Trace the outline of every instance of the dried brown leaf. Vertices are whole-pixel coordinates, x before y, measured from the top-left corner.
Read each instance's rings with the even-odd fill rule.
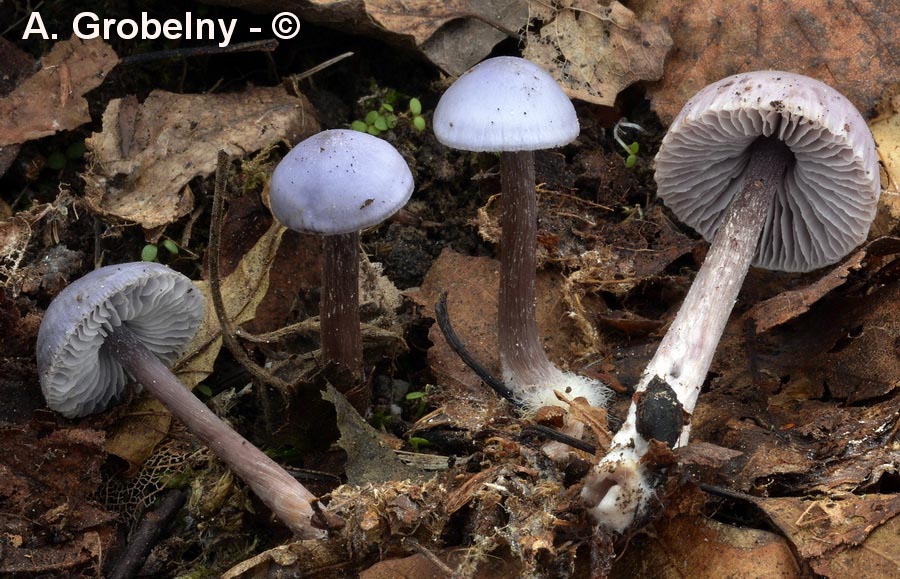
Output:
[[[663,519],[654,525],[654,540],[634,545],[614,564],[612,577],[653,577],[659,579],[681,579],[688,576],[694,579],[709,579],[727,577],[795,578],[801,576],[799,567],[787,541],[775,533],[756,529],[735,527],[699,516],[679,516],[669,520]]]
[[[609,449],[612,438],[612,434],[607,425],[607,411],[602,408],[592,406],[583,398],[572,399],[559,391],[554,392],[558,398],[568,404],[569,413],[572,419],[583,424],[588,426],[593,434],[597,444],[596,456],[604,456]]]
[[[850,272],[859,269],[866,254],[866,249],[864,248],[855,252],[838,266],[828,271],[825,275],[815,282],[801,289],[787,291],[755,305],[745,315],[754,322],[756,333],[761,333],[787,322],[808,311],[811,305],[835,288],[843,284]]]
[[[893,87],[885,96],[880,106],[880,114],[868,124],[876,142],[883,169],[882,178],[883,191],[879,203],[878,211],[872,230],[876,236],[893,234],[900,231],[900,84]]]
[[[213,0],[212,3],[256,11],[274,13],[286,10],[293,12],[306,21],[322,24],[347,32],[363,34],[419,50],[431,62],[449,74],[458,75],[488,55],[496,44],[526,26],[528,17],[525,0],[449,0],[438,2],[430,0],[327,0]]]
[[[733,459],[742,455],[742,452],[707,442],[699,441],[689,443],[687,446],[676,448],[675,453],[678,458],[679,462],[689,465],[712,468],[718,468],[723,466]]]
[[[14,44],[0,36],[0,100],[7,95],[32,72],[33,60],[31,56],[17,48]],[[19,145],[0,145],[0,177],[4,174],[15,159],[19,150]],[[11,208],[7,214],[0,210],[0,218],[4,219],[12,215]]]
[[[499,262],[490,258],[466,256],[446,248],[434,262],[420,288],[407,294],[423,309],[423,316],[433,316],[434,306],[441,292],[447,291],[448,313],[456,332],[469,352],[493,374],[499,377],[499,361],[496,343],[497,327],[497,301],[499,278]],[[537,321],[544,345],[550,357],[562,366],[566,361],[573,362],[586,353],[597,351],[592,337],[573,320],[571,302],[566,301],[565,289],[560,282],[558,273],[543,270],[537,274]],[[436,323],[430,330],[429,338],[434,344],[429,350],[429,360],[440,385],[471,395],[493,397],[479,379],[460,359],[444,339]]]
[[[873,531],[896,517],[900,511],[900,498],[896,495],[871,495],[861,496],[848,495],[841,497],[807,500],[800,498],[761,498],[753,500],[793,544],[802,557],[810,561],[815,569],[828,569],[834,558],[843,556],[850,547],[864,546],[857,554],[858,560],[865,565],[854,570],[855,576],[864,577],[889,576],[871,572],[877,569],[891,569],[895,572],[900,566],[900,535],[895,533],[882,544],[884,548],[876,548],[874,544],[866,548]],[[893,529],[897,528],[895,521]]]
[[[711,82],[736,73],[755,70],[782,70],[801,73],[822,80],[844,94],[864,114],[872,110],[885,87],[900,81],[900,3],[880,0],[853,0],[844,4],[825,7],[819,0],[764,0],[757,2],[736,3],[729,0],[713,0],[705,2],[701,11],[692,0],[645,0],[642,16],[655,22],[666,23],[676,48],[668,58],[662,80],[649,88],[654,107],[664,123],[670,123],[688,99]]]
[[[103,130],[86,140],[94,165],[85,176],[87,202],[100,214],[138,223],[146,229],[161,228],[193,210],[193,197],[186,185],[193,178],[215,172],[219,150],[238,157],[282,141],[294,143],[319,129],[312,105],[305,98],[288,95],[282,87],[257,87],[233,94],[186,95],[154,90],[136,110],[134,99],[113,99],[103,114]]]
[[[672,40],[664,27],[650,22],[642,22],[627,8],[618,2],[605,3],[598,0],[571,0],[561,3],[547,15],[547,3],[540,0],[533,0],[529,2],[530,10],[540,12],[544,23],[538,31],[527,33],[524,56],[546,68],[562,85],[569,96],[604,106],[613,106],[618,93],[635,82],[642,80],[657,80],[663,75],[663,62],[672,45]]]
[[[0,482],[0,526],[3,543],[11,542],[18,545],[12,549],[3,544],[3,555],[0,559],[0,575],[12,576],[42,574],[57,576],[82,576],[78,571],[100,567],[100,553],[109,549],[115,536],[115,515],[97,506],[93,499],[101,484],[101,469],[106,457],[103,447],[104,433],[92,430],[61,428],[48,433],[32,424],[28,428],[0,429]]]
[[[57,42],[47,55],[43,57],[41,70],[23,82],[8,95],[0,99],[0,147],[20,143],[54,134],[60,131],[73,129],[91,120],[87,101],[83,95],[100,85],[118,62],[118,58],[113,50],[100,39],[83,41],[74,36],[69,40]]]
[[[376,484],[388,481],[411,479],[420,480],[424,474],[402,462],[393,451],[382,442],[380,433],[367,423],[361,417],[342,394],[329,385],[322,394],[323,398],[334,405],[337,417],[337,424],[341,434],[338,444],[344,449],[348,457],[345,470],[349,483],[353,485]]]

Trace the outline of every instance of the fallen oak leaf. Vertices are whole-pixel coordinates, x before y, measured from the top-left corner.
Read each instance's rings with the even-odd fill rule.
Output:
[[[281,141],[295,142],[317,131],[319,127],[312,105],[303,97],[290,96],[282,87],[258,87],[232,94],[177,94],[156,90],[139,106],[133,98],[113,99],[103,114],[103,130],[85,141],[94,165],[85,175],[85,197],[92,209],[102,215],[138,223],[148,230],[165,226],[193,210],[193,196],[187,186],[191,178],[207,176],[216,170],[218,153],[222,149],[231,157],[240,157]]]
[[[20,50],[12,43],[0,36],[0,99],[6,96],[20,83],[31,74],[33,67],[33,60],[31,56]],[[0,177],[4,174],[18,154],[19,145],[0,146]],[[11,208],[9,214],[2,214],[3,218],[9,217],[11,213]]]
[[[206,0],[210,3],[259,12],[275,13],[288,10],[303,20],[335,28],[345,32],[366,35],[419,51],[431,62],[449,75],[459,75],[490,54],[494,46],[527,25],[528,17],[525,0],[447,0],[439,2],[428,0],[322,0]]]
[[[759,334],[765,332],[774,327],[785,323],[808,311],[811,306],[829,292],[843,284],[850,272],[859,269],[866,255],[866,248],[862,248],[854,253],[837,267],[828,271],[825,275],[815,282],[801,289],[786,291],[753,306],[745,315],[749,319],[754,322],[755,332]]]
[[[672,40],[664,27],[654,23],[640,21],[633,12],[615,0],[607,5],[597,0],[570,0],[552,8],[540,0],[529,1],[529,10],[545,21],[539,31],[527,33],[524,57],[543,66],[557,79],[570,97],[605,106],[613,106],[618,93],[635,82],[642,80],[658,80],[663,74],[663,65],[666,55],[672,47]]]
[[[661,81],[648,87],[653,106],[664,124],[669,124],[687,101],[702,88],[714,81],[736,73],[755,70],[780,70],[797,72],[819,79],[841,92],[863,113],[871,111],[881,95],[884,87],[900,81],[900,29],[900,3],[871,0],[854,0],[839,8],[825,9],[819,0],[761,1],[738,3],[727,0],[710,0],[699,10],[691,0],[650,0],[643,3],[641,14],[644,18],[667,25],[676,48],[669,57]]]
[[[17,144],[51,135],[64,130],[71,130],[91,121],[87,101],[83,95],[100,85],[119,61],[118,57],[109,45],[99,39],[84,41],[74,36],[69,40],[57,42],[50,51],[41,61],[41,69],[0,100],[0,147]]]

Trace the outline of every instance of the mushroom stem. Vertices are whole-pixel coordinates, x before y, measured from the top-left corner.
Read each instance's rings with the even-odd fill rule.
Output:
[[[325,236],[323,240],[323,283],[320,308],[321,332],[321,346],[323,358],[326,363],[332,362],[351,371],[355,377],[362,377],[363,371],[358,289],[359,279],[359,233],[355,231],[350,233]]]
[[[774,197],[792,156],[786,145],[774,138],[760,138],[754,144],[741,189],[732,201],[714,238],[707,256],[675,318],[646,369],[636,390],[640,394],[657,377],[673,389],[685,412],[692,413],[716,349],[756,251]],[[636,404],[632,402],[626,421],[613,439],[611,451],[598,465],[591,477],[586,481],[582,496],[600,525],[619,531],[628,526],[653,493],[641,460],[648,450],[648,443],[638,431]],[[687,445],[691,425],[686,422],[674,446]],[[681,407],[672,406],[674,412],[681,412]]]
[[[190,392],[156,356],[140,340],[125,324],[113,328],[103,346],[137,382],[141,384],[233,471],[237,474],[286,526],[303,539],[322,538],[325,533],[311,524],[313,510],[310,503],[316,497],[273,460],[231,428]]]
[[[542,384],[548,382],[557,370],[549,360],[541,343],[536,321],[536,291],[535,287],[537,218],[534,157],[531,151],[501,153],[502,217],[500,285],[498,311],[498,343],[501,366],[505,380],[523,384]]]

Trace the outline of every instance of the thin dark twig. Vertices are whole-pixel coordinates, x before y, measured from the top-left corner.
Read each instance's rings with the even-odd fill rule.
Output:
[[[251,360],[245,349],[238,342],[234,333],[234,327],[229,317],[223,301],[219,268],[221,230],[224,219],[224,193],[227,181],[229,158],[226,152],[219,150],[212,209],[209,245],[209,263],[210,291],[213,303],[220,325],[223,342],[238,362],[255,378],[278,389],[284,396],[293,388],[289,383],[275,376]]]
[[[447,577],[451,577],[455,576],[455,572],[440,559],[430,550],[424,546],[420,544],[417,540],[412,537],[404,537],[401,542],[406,546],[410,547],[417,552],[422,555],[428,560]]]
[[[127,544],[126,548],[109,577],[111,579],[124,579],[134,577],[137,573],[152,549],[157,543],[162,533],[185,503],[187,495],[184,491],[174,490],[167,493],[162,499],[157,509],[151,512],[146,513]]]
[[[259,51],[264,52],[273,52],[279,45],[277,39],[266,39],[268,40],[253,41],[233,44],[224,47],[212,46],[196,47],[155,51],[123,57],[119,64],[125,66],[143,64],[163,60],[222,54]]]
[[[435,306],[436,320],[447,342],[455,352],[472,371],[500,396],[518,408],[521,407],[521,402],[516,397],[511,389],[493,375],[468,352],[456,334],[451,323],[447,309],[447,292],[442,292]]]
[[[737,491],[700,482],[702,483],[697,483],[700,489],[708,493],[751,503],[755,505],[757,504],[758,497]]]
[[[560,442],[578,450],[581,450],[592,455],[596,454],[597,450],[596,446],[590,443],[577,438],[572,437],[550,427],[535,424],[523,427],[522,434],[534,434],[544,438]]]

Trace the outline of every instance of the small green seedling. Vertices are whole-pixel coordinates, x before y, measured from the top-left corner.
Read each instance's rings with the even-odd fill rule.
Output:
[[[72,143],[63,151],[57,150],[52,152],[46,157],[45,166],[54,171],[59,171],[65,168],[70,161],[76,161],[83,158],[86,148],[84,141],[80,140]]]
[[[632,129],[644,134],[646,131],[637,123],[628,122],[626,118],[622,118],[616,124],[613,129],[613,134],[614,138],[627,154],[624,165],[628,168],[633,168],[637,161],[637,154],[639,151],[639,145],[635,140],[630,144],[626,144],[622,137],[624,133],[624,129]]]
[[[405,395],[406,400],[415,404],[413,412],[413,418],[417,420],[419,418],[424,415],[427,405],[427,396],[426,392],[420,391],[413,391],[415,392],[410,392]]]
[[[398,93],[392,90],[382,91],[381,102],[373,100],[377,107],[368,111],[363,119],[354,120],[349,127],[355,131],[365,132],[377,136],[383,132],[394,128],[401,119],[407,121],[416,130],[420,132],[425,130],[426,122],[422,114],[422,105],[420,99],[413,97],[408,100],[408,110],[400,113],[395,113],[395,105],[399,97]]]
[[[431,445],[430,441],[424,438],[418,437],[410,437],[408,440],[409,444],[412,446],[413,452],[419,452],[423,448],[427,447]]]
[[[141,260],[148,262],[153,262],[157,261],[158,253],[158,247],[154,244],[147,244],[142,248],[141,255]]]
[[[158,261],[159,255],[159,246],[161,246],[173,257],[179,255],[179,247],[173,240],[166,238],[158,246],[155,244],[147,244],[142,248],[141,255],[141,261],[154,262]]]

